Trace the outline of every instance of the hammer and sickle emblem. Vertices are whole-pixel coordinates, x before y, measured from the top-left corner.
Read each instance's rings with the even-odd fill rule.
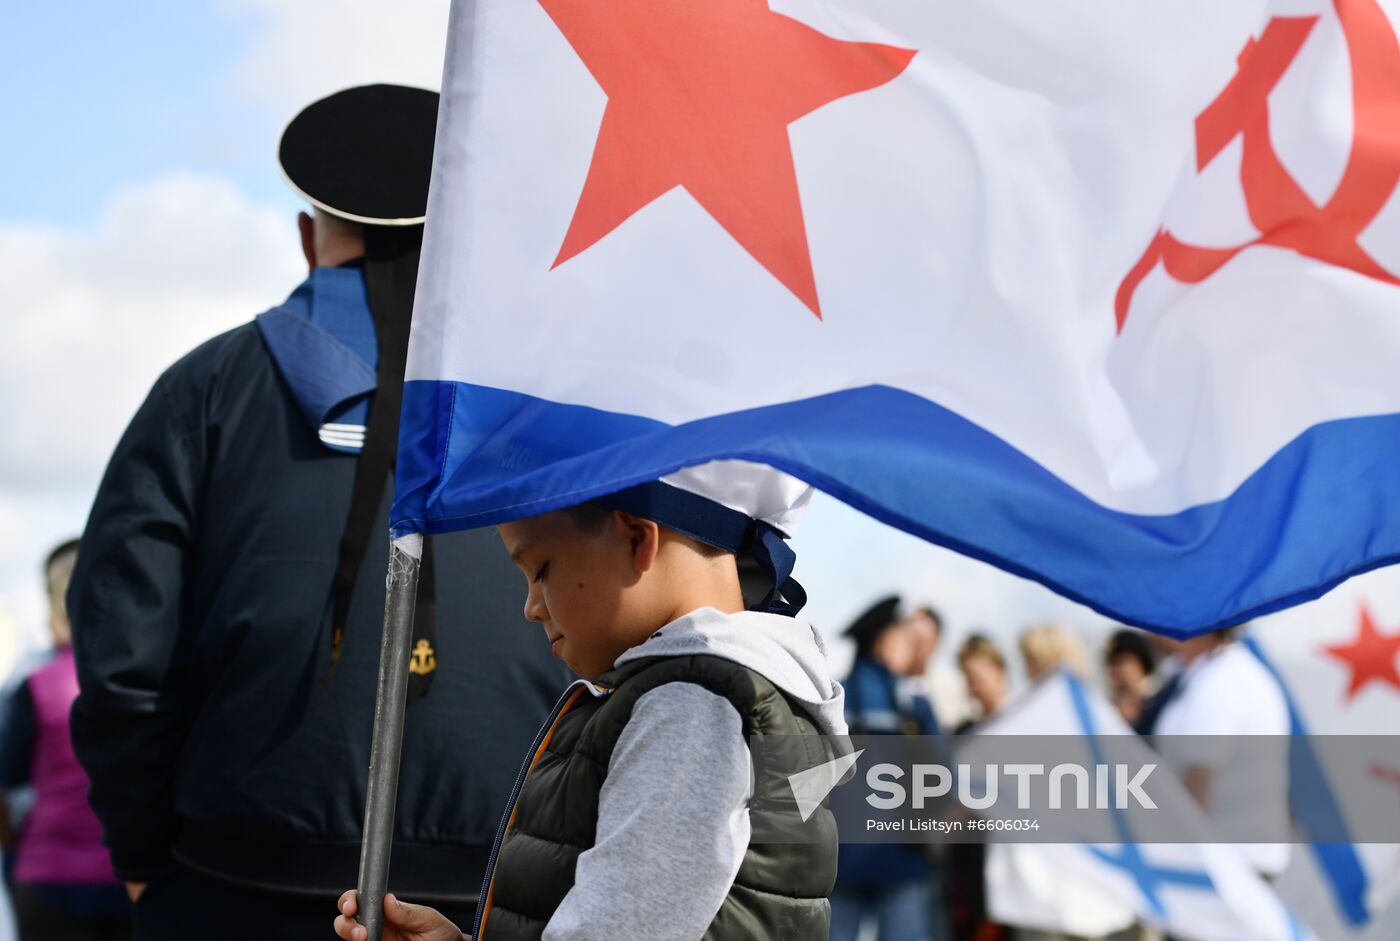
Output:
[[[1400,279],[1377,263],[1358,243],[1358,238],[1386,205],[1400,180],[1400,41],[1377,0],[1333,0],[1351,59],[1354,139],[1343,176],[1332,196],[1318,206],[1285,168],[1270,140],[1268,97],[1301,50],[1320,17],[1273,17],[1257,39],[1251,38],[1237,59],[1239,69],[1230,83],[1196,119],[1196,165],[1201,171],[1239,135],[1243,138],[1241,182],[1250,220],[1260,235],[1250,242],[1225,249],[1184,244],[1163,227],[1119,286],[1115,302],[1117,328],[1121,334],[1136,288],[1159,262],[1174,280],[1192,285],[1204,281],[1240,252],[1254,245],[1275,246],[1396,285]]]
[[[409,668],[411,673],[417,675],[426,675],[434,671],[437,666],[434,650],[427,639],[419,639],[416,644],[412,654]]]

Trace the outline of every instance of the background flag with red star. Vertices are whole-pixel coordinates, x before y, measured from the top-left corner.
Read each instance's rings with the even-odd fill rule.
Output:
[[[545,511],[717,458],[746,458],[786,469],[884,522],[1038,580],[1119,619],[1180,636],[1313,598],[1352,574],[1400,559],[1400,40],[1400,0],[1150,0],[935,4],[885,0],[475,0],[454,4],[428,225],[409,366],[394,522],[397,534],[479,526]]]
[[[1280,681],[1289,703],[1294,734],[1290,766],[1290,804],[1301,835],[1314,843],[1310,861],[1291,872],[1296,892],[1298,879],[1309,871],[1326,884],[1335,903],[1332,917],[1352,925],[1366,924],[1400,893],[1400,846],[1366,842],[1376,823],[1361,807],[1400,809],[1400,770],[1386,746],[1400,725],[1400,573],[1393,569],[1360,577],[1313,604],[1283,612],[1255,625],[1247,641]],[[1318,927],[1330,913],[1312,910],[1302,914],[1307,922]],[[1349,736],[1344,747],[1326,747],[1329,736]],[[1357,842],[1338,841],[1337,834],[1344,832]]]

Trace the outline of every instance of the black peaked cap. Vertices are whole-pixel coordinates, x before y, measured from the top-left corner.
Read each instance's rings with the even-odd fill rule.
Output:
[[[278,148],[279,167],[292,187],[318,209],[348,220],[365,224],[402,226],[422,224],[425,218],[435,136],[439,94],[430,90],[386,84],[352,87],[314,102],[301,111],[284,129]]]
[[[844,632],[844,636],[851,638],[861,650],[867,649],[883,632],[898,620],[898,610],[902,599],[897,595],[891,595],[878,601],[858,617]]]

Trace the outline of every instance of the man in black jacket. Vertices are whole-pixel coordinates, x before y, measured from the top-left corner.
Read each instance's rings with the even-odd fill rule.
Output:
[[[73,734],[116,870],[136,899],[137,939],[243,938],[248,912],[256,910],[263,940],[323,936],[339,890],[356,881],[388,550],[387,513],[407,338],[436,118],[436,94],[393,86],[369,86],[339,93],[310,106],[284,132],[279,155],[285,176],[317,210],[298,219],[311,276],[282,305],[196,349],[161,376],[113,455],[91,512],[69,600],[82,693],[73,710]],[[402,898],[428,900],[469,920],[494,832],[523,753],[568,675],[547,656],[543,635],[523,622],[519,580],[489,529],[430,539],[418,607],[393,860],[393,882]]]

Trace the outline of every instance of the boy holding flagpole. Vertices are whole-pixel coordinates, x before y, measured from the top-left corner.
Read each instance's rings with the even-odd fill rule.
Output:
[[[811,495],[805,484],[761,465],[722,460],[690,469],[585,504],[498,526],[505,548],[530,583],[525,615],[544,627],[553,652],[584,678],[568,688],[532,749],[493,850],[473,936],[494,941],[607,937],[668,939],[776,937],[826,939],[829,928],[829,894],[835,877],[837,835],[830,812],[821,808],[798,825],[788,776],[808,769],[814,735],[844,736],[843,691],[827,670],[824,647],[812,626],[796,617],[806,594],[789,576],[795,558],[785,542]],[[457,939],[460,930],[440,914],[388,898],[385,938]],[[753,609],[745,610],[735,559],[750,554],[771,577],[773,588]],[[350,891],[341,898],[336,934],[351,941],[367,937],[356,921],[357,897]],[[773,737],[757,775],[748,743],[755,736]],[[786,842],[762,842],[781,826]]]

